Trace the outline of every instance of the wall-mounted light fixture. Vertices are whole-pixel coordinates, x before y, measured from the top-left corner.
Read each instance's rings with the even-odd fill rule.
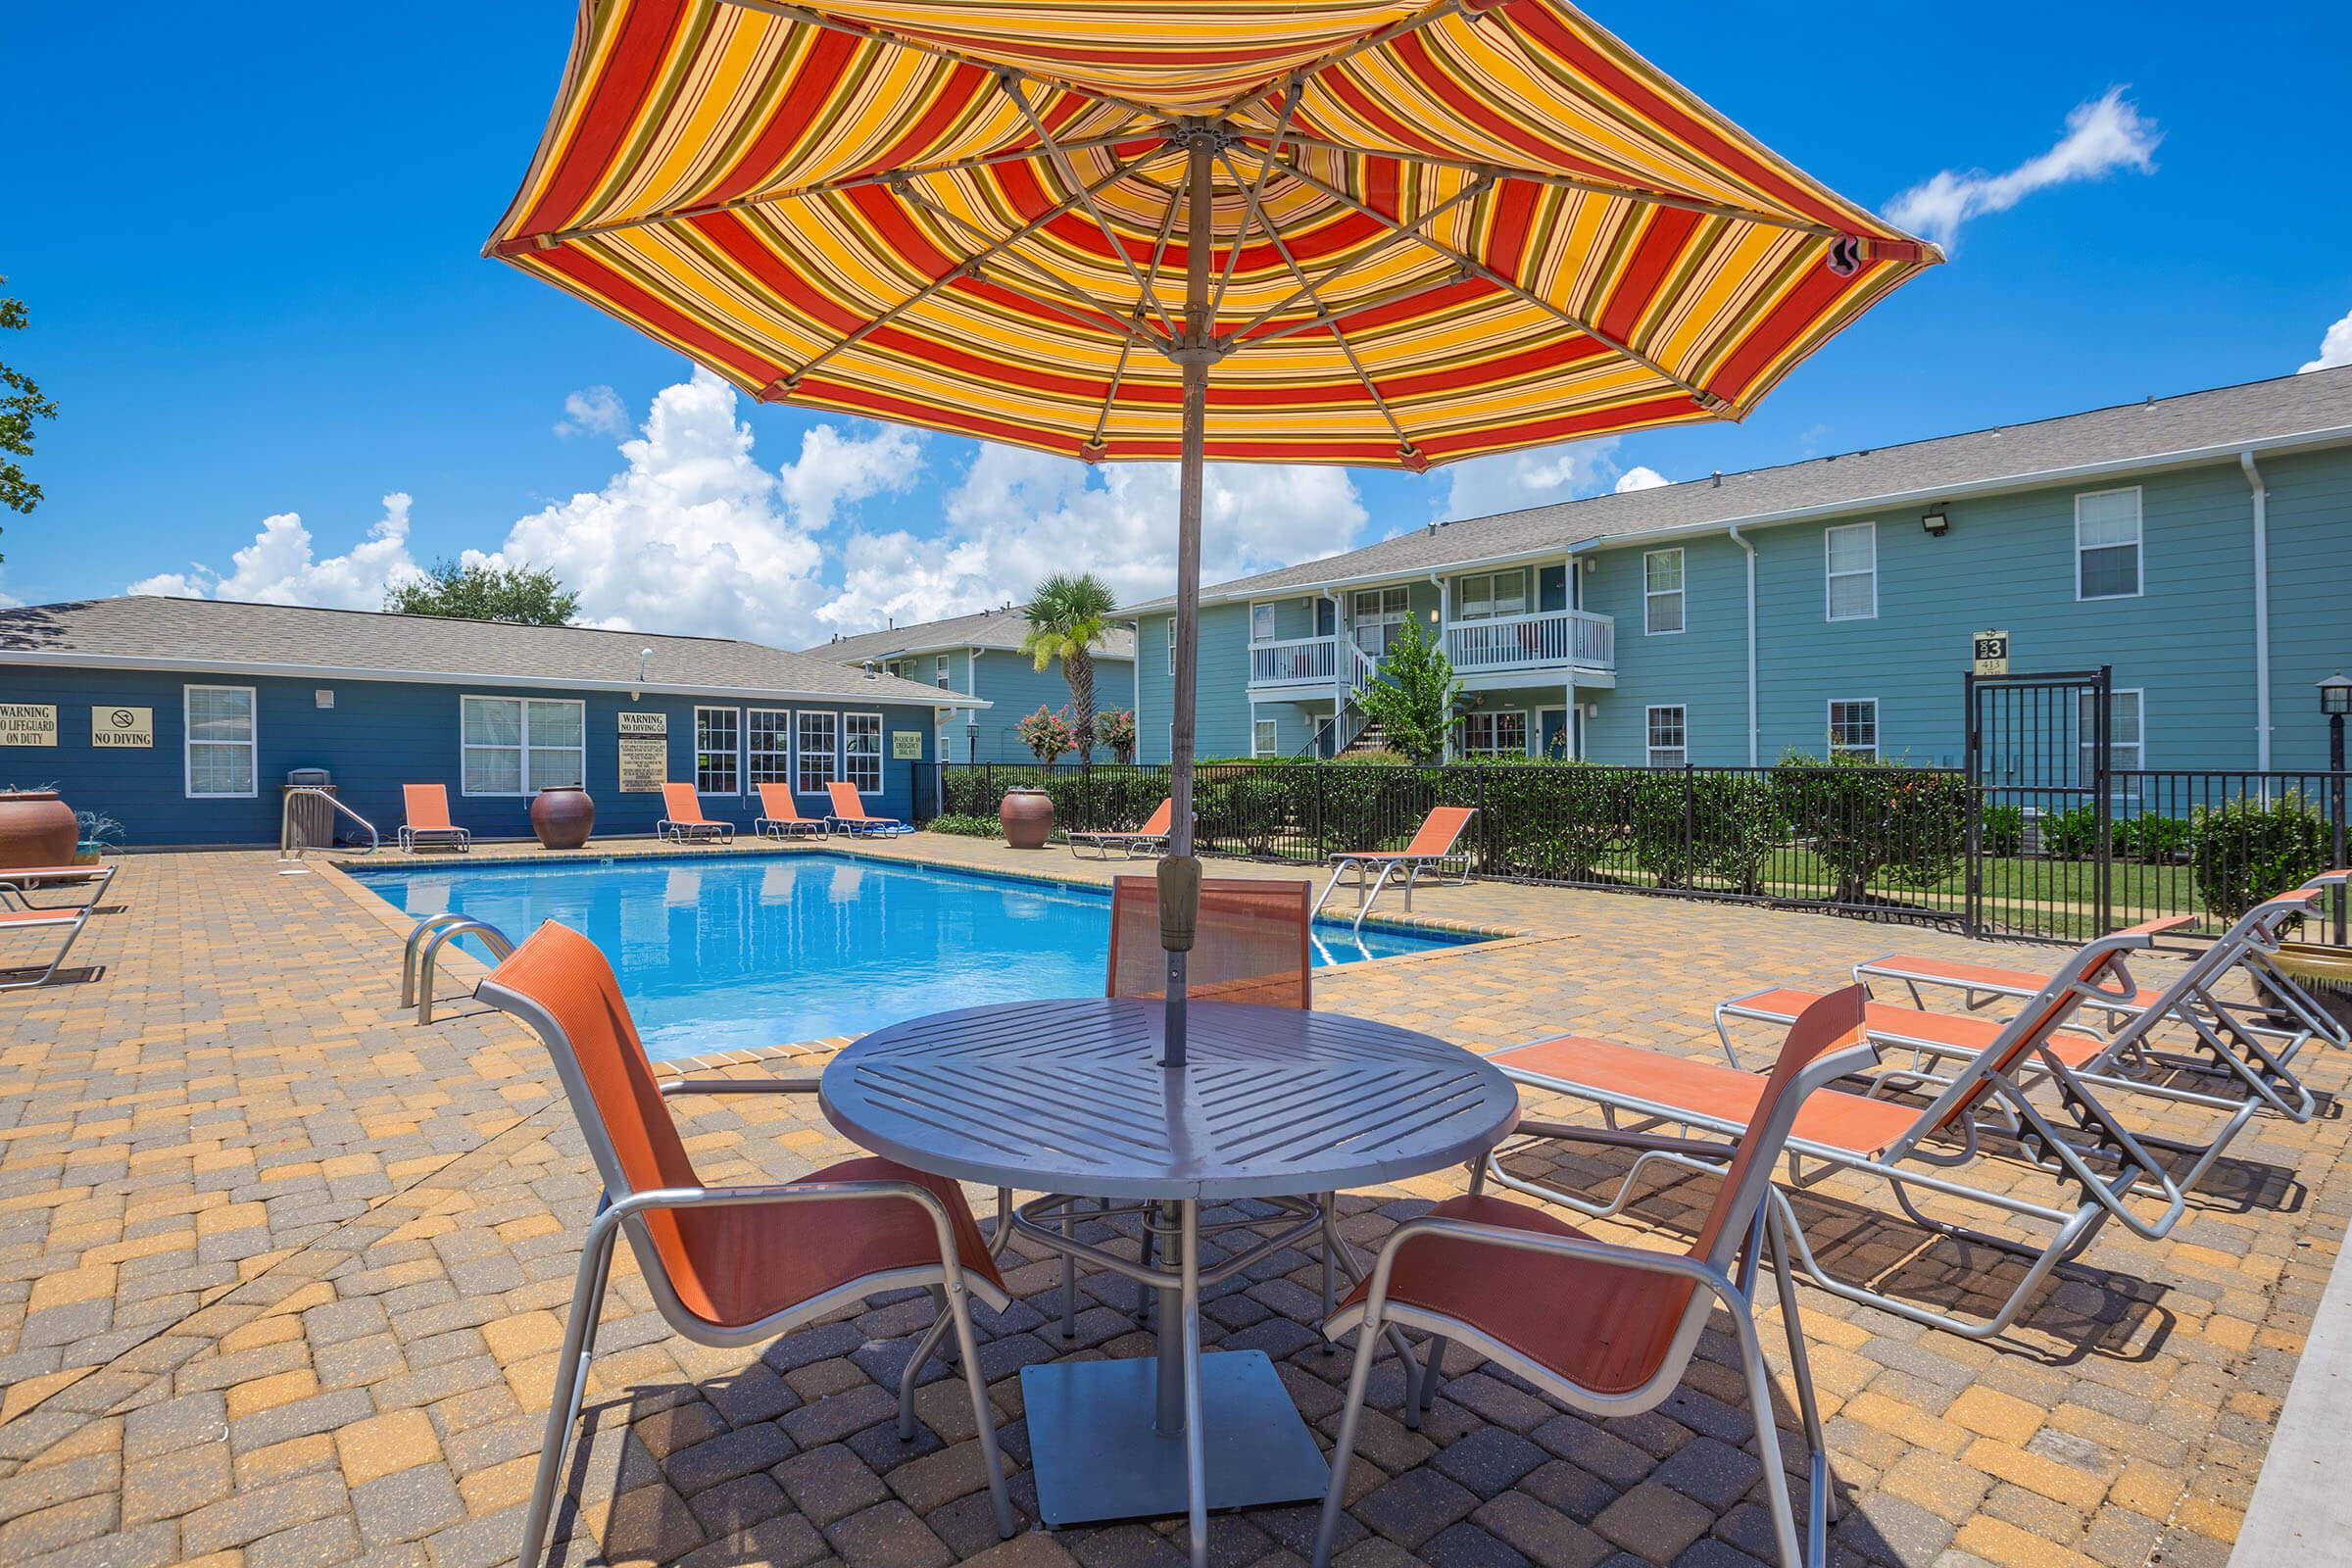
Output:
[[[1942,537],[1949,527],[1948,515],[1940,511],[1925,514],[1921,519],[1923,528],[1927,534],[1933,537]]]

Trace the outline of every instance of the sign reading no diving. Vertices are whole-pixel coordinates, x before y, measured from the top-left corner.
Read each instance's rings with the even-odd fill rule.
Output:
[[[153,710],[150,707],[94,706],[91,710],[90,743],[94,749],[152,749],[154,741]]]

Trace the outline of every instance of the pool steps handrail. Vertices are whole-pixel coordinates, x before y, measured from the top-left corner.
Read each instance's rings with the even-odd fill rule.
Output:
[[[409,940],[411,950],[416,953],[414,968],[404,975],[403,1006],[409,1005],[413,997],[416,1025],[430,1025],[434,1020],[433,1010],[434,995],[433,979],[437,956],[442,947],[455,938],[469,935],[479,938],[495,959],[502,960],[514,952],[514,944],[497,927],[487,922],[447,911],[420,921]]]
[[[380,849],[380,836],[373,824],[321,786],[303,785],[286,787],[281,808],[281,827],[278,860],[300,862],[310,846],[304,844],[296,827],[293,808],[296,799],[309,797],[324,801],[335,812],[355,823],[368,834],[368,842],[365,854],[376,854]],[[331,848],[331,833],[328,844],[320,847]]]

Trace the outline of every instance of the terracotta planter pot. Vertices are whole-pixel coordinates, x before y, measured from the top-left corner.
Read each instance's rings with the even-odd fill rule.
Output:
[[[1000,807],[1000,821],[1009,847],[1020,850],[1039,850],[1047,846],[1055,821],[1051,796],[1041,790],[1015,788],[1005,794]]]
[[[53,791],[0,792],[0,868],[60,866],[73,862],[79,840],[79,823],[74,810]]]
[[[544,788],[533,799],[529,813],[534,832],[540,844],[549,850],[571,850],[580,848],[587,843],[593,826],[595,811],[593,801],[583,787],[571,786]]]

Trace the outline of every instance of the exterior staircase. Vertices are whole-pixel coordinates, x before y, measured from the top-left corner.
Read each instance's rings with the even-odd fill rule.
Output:
[[[1342,758],[1388,750],[1384,730],[1376,723],[1366,723],[1340,753]]]

